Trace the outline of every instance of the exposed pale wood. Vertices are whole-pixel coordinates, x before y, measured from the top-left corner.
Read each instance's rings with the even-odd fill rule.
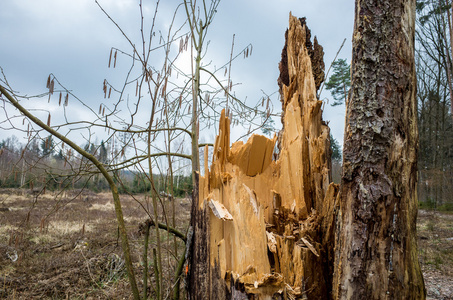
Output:
[[[192,298],[202,299],[241,299],[245,298],[264,299],[274,296],[297,298],[306,296],[312,299],[324,299],[329,296],[329,265],[333,256],[332,252],[333,240],[335,204],[338,187],[330,182],[330,163],[329,129],[322,119],[322,102],[318,100],[316,94],[323,67],[319,63],[322,59],[322,48],[315,41],[315,49],[311,44],[309,31],[305,25],[305,20],[290,16],[290,25],[287,33],[286,60],[281,66],[288,74],[288,83],[281,83],[283,99],[283,130],[280,135],[278,160],[273,159],[278,137],[270,139],[260,135],[253,135],[246,143],[237,142],[230,146],[229,127],[230,121],[223,110],[220,120],[219,131],[215,143],[211,168],[205,171],[205,176],[199,176],[198,202],[194,203],[196,220],[194,224],[199,235],[193,247],[202,263],[192,258],[193,269],[204,274],[194,274],[198,280],[204,279],[191,294]],[[200,292],[200,286],[204,287],[206,292]]]

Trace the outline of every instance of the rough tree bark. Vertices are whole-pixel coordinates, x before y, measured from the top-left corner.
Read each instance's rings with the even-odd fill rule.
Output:
[[[337,232],[334,292],[335,299],[424,299],[425,295],[423,279],[419,264],[416,243],[416,216],[417,212],[416,177],[418,138],[416,114],[416,84],[414,56],[415,0],[356,0],[353,41],[352,82],[350,97],[347,103],[343,171],[341,187],[339,223],[342,227]]]
[[[305,24],[305,20],[290,16],[290,25],[286,35],[286,44],[282,54],[280,85],[282,95],[284,128],[280,135],[278,160],[274,154],[277,137],[271,139],[255,134],[246,143],[236,142],[230,148],[229,133],[229,119],[223,111],[220,123],[219,135],[216,140],[211,168],[207,169],[208,159],[206,150],[204,176],[197,176],[194,184],[199,183],[199,188],[195,189],[192,216],[193,238],[189,277],[189,299],[283,299],[307,298],[312,299],[328,299],[331,287],[333,268],[334,221],[335,200],[339,187],[331,183],[330,172],[330,157],[329,128],[322,120],[322,102],[317,99],[316,92],[323,79],[322,47],[310,41],[310,32]]]

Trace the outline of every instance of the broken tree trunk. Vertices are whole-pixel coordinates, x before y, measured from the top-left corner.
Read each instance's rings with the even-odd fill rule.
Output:
[[[356,0],[356,15],[353,39],[352,84],[347,110],[339,222],[341,229],[337,231],[334,292],[335,299],[423,299],[425,294],[416,245],[416,218],[417,210],[416,181],[418,134],[417,129],[416,84],[414,56],[415,0]]]
[[[278,138],[269,139],[259,135],[253,135],[246,143],[236,142],[230,147],[230,121],[223,111],[220,121],[219,134],[216,139],[211,169],[205,168],[205,176],[199,176],[198,194],[194,194],[192,213],[193,240],[190,264],[189,293],[192,299],[268,299],[273,296],[279,299],[295,298],[326,299],[329,295],[331,282],[334,236],[334,210],[338,187],[330,182],[330,153],[329,128],[322,120],[322,102],[317,99],[316,93],[323,77],[322,47],[315,40],[313,46],[310,40],[310,32],[305,24],[305,20],[290,16],[290,25],[286,35],[287,41],[282,55],[280,84],[283,104],[283,129],[280,135],[278,159],[274,159],[274,150]],[[207,151],[205,151],[205,166],[208,165]]]

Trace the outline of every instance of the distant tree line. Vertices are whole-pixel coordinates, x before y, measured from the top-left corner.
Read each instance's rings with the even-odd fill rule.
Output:
[[[87,162],[86,158],[78,156],[55,146],[52,136],[42,139],[36,138],[29,141],[25,147],[14,135],[0,141],[0,188],[44,189],[51,190],[76,189],[88,189],[95,192],[108,191],[109,187],[106,181],[101,175],[86,168]],[[125,170],[118,170],[115,180],[119,183],[120,192],[136,194],[151,192],[151,183],[142,173]],[[169,177],[163,174],[154,174],[153,178],[156,189],[165,195],[170,194],[176,197],[183,197],[190,193],[192,186],[192,176],[182,175],[173,175],[173,192],[168,191]],[[88,142],[83,146],[84,150],[95,156],[101,163],[108,163],[112,159],[112,146],[102,141],[98,144]]]

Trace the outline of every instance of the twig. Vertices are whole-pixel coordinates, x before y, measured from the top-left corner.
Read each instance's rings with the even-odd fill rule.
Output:
[[[228,75],[227,88],[228,92],[226,95],[226,114],[229,115],[228,101],[229,99],[230,89],[231,73],[232,55],[233,57],[234,44],[235,34],[233,34],[232,44],[231,49],[230,57],[228,71]]]
[[[339,49],[336,54],[335,58],[334,59],[330,65],[328,70],[325,76],[325,78],[322,84],[318,94],[317,97],[319,98],[322,92],[324,85],[325,81],[327,78],[333,63],[335,62],[340,52],[343,47],[346,40],[346,38],[345,38],[342,43]]]
[[[54,249],[62,247],[64,244],[65,243],[60,243],[56,245],[50,247],[51,250]]]

